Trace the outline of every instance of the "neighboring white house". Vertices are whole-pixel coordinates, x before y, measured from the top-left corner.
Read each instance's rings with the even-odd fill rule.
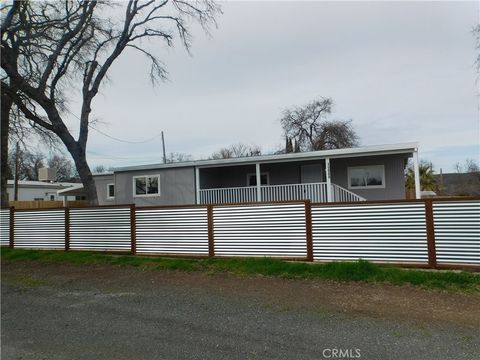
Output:
[[[63,200],[63,197],[57,194],[58,191],[70,188],[79,185],[76,183],[67,183],[35,181],[28,181],[20,180],[18,183],[18,201],[32,201],[36,200],[51,201]],[[7,193],[9,201],[13,201],[14,197],[14,180],[8,180],[7,187]],[[76,196],[69,196],[67,200],[76,200]]]

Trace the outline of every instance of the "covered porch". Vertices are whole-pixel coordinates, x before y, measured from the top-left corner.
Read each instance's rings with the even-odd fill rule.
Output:
[[[196,204],[213,204],[307,200],[318,203],[335,202],[353,202],[369,200],[405,199],[405,169],[408,159],[412,157],[415,173],[416,197],[420,199],[417,152],[389,152],[365,154],[344,154],[337,149],[339,156],[315,157],[304,154],[291,154],[278,156],[252,158],[252,162],[245,158],[227,163],[222,162],[195,167]]]
[[[214,204],[303,200],[309,200],[313,202],[347,202],[364,201],[364,198],[332,182],[329,158],[316,161],[269,163],[258,163],[246,165],[203,168],[196,167],[197,204]]]

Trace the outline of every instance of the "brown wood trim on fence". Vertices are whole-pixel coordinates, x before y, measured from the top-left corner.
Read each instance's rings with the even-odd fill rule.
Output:
[[[68,207],[66,207],[65,210],[65,251],[69,251],[70,249],[70,212]]]
[[[429,266],[432,268],[436,268],[437,265],[436,258],[435,231],[434,225],[433,204],[432,199],[425,199],[425,210],[426,230],[427,236],[428,258]]]
[[[436,197],[420,199],[403,199],[381,200],[369,200],[365,201],[345,202],[318,202],[312,203],[312,205],[331,206],[337,206],[342,205],[346,206],[357,205],[386,204],[407,203],[420,203],[428,201],[471,201],[480,200],[480,197],[476,196],[460,197],[462,196],[457,196],[453,197]]]
[[[94,205],[84,206],[68,206],[69,209],[82,210],[86,210],[102,208],[108,209],[109,208],[129,208],[130,204],[127,204],[123,205],[98,205],[92,206]],[[63,210],[67,207],[63,207],[42,208],[20,209],[15,209],[16,212],[41,211]]]
[[[9,226],[9,246],[10,248],[14,248],[14,227],[15,223],[14,219],[15,215],[15,211],[14,207],[10,207]]]
[[[215,256],[214,235],[214,225],[213,210],[213,206],[208,204],[207,209],[207,213],[208,233],[208,249],[209,257],[213,257]]]
[[[141,206],[137,206],[136,209],[139,210],[148,210],[153,209],[151,210],[158,209],[174,209],[193,208],[205,208],[209,205],[205,204],[200,205],[198,204],[192,204],[190,205],[161,205]]]
[[[131,246],[131,253],[132,255],[136,255],[136,209],[135,204],[131,204],[133,205],[130,205],[130,218]]]
[[[251,202],[231,203],[227,203],[209,204],[209,205],[217,207],[222,207],[241,206],[254,206],[275,205],[279,205],[286,204],[284,205],[300,204],[304,204],[306,200],[289,200],[285,201],[269,201]]]
[[[311,203],[310,201],[306,201],[305,204],[305,213],[306,235],[306,243],[307,257],[307,261],[312,261],[314,260],[313,251],[313,245],[312,224]]]

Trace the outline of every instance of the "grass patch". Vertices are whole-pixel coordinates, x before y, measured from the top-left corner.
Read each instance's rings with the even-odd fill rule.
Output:
[[[13,285],[29,288],[36,288],[48,284],[44,281],[27,276],[17,276],[17,277],[6,279],[6,283]]]
[[[460,271],[427,271],[380,266],[363,260],[352,262],[334,262],[322,264],[317,264],[298,262],[290,262],[269,258],[208,259],[190,259],[115,255],[87,252],[40,251],[3,248],[0,253],[3,262],[27,261],[56,262],[74,264],[91,264],[121,266],[131,266],[146,269],[165,269],[187,271],[205,271],[209,273],[231,273],[241,275],[251,275],[256,274],[286,278],[315,279],[324,279],[338,281],[359,281],[376,283],[407,284],[425,287],[458,291],[480,292],[480,274]]]

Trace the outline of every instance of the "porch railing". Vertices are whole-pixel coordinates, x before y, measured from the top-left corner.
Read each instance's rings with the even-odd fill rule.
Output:
[[[361,201],[365,201],[366,199],[342,187],[335,184],[331,184],[332,188],[332,201],[335,202],[350,202]]]
[[[297,200],[310,200],[313,202],[327,202],[327,183],[308,183],[306,184],[271,185],[261,186],[262,201],[274,201]]]
[[[200,204],[211,204],[234,203],[253,202],[257,201],[257,190],[255,186],[243,187],[222,188],[208,189],[200,190]]]
[[[278,201],[301,200],[310,200],[313,202],[328,202],[327,183],[323,182],[321,183],[290,184],[280,185],[267,185],[261,186],[261,197],[262,201]],[[200,204],[213,204],[232,203],[253,202],[257,202],[257,189],[254,185],[249,187],[217,188],[200,190]],[[336,202],[364,201],[365,199],[335,184],[331,184],[331,201]]]

